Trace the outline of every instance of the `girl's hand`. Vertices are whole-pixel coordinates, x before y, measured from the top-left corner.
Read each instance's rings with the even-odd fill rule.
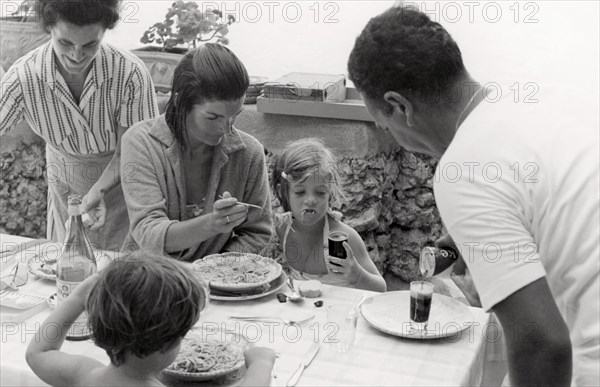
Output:
[[[346,252],[347,257],[345,259],[334,257],[329,255],[327,256],[328,264],[328,270],[341,276],[350,283],[353,284],[357,283],[363,274],[363,269],[357,261],[350,246],[347,242],[343,242],[343,246]]]
[[[239,201],[228,193],[226,190],[223,194],[223,198],[215,201],[211,215],[211,228],[216,233],[230,233],[236,227],[242,224],[246,219],[248,211],[248,207],[240,204],[235,204]]]

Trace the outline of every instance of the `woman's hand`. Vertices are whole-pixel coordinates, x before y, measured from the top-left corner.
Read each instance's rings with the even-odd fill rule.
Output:
[[[214,232],[219,233],[229,233],[236,227],[242,224],[246,219],[248,211],[248,207],[240,204],[235,204],[239,201],[230,195],[226,190],[223,194],[222,199],[215,201],[213,207],[213,211],[211,215],[211,227]]]
[[[351,284],[357,283],[363,275],[364,270],[359,263],[358,263],[350,246],[347,242],[343,242],[343,246],[346,252],[346,258],[339,258],[328,255],[327,257],[328,263],[328,270],[341,276]]]
[[[91,223],[88,227],[91,231],[96,231],[103,227],[105,223],[106,219],[106,205],[102,193],[96,190],[92,189],[82,198],[81,211],[82,214],[87,213],[90,217]]]

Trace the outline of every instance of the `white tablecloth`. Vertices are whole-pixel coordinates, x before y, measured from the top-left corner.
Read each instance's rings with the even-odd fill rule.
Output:
[[[494,330],[488,330],[490,319],[488,314],[477,308],[470,308],[474,318],[472,327],[455,336],[442,339],[424,341],[404,339],[383,333],[371,327],[363,318],[359,317],[355,345],[350,352],[340,354],[332,350],[328,344],[322,344],[317,356],[298,381],[300,386],[479,386],[486,355],[486,346],[490,340],[494,340]],[[253,343],[270,347],[281,353],[276,364],[277,376],[272,385],[285,385],[289,377],[297,367],[307,349],[316,340],[323,342],[329,330],[325,329],[326,317],[326,306],[338,302],[357,302],[363,294],[372,292],[323,285],[323,307],[314,307],[313,300],[308,299],[301,303],[279,303],[274,295],[255,300],[240,302],[212,301],[201,315],[199,324],[206,326],[224,326],[238,330]],[[40,324],[49,314],[51,310],[47,309],[22,323],[2,324],[2,343],[0,354],[0,386],[22,386],[45,385],[31,371],[25,361],[25,350]],[[312,315],[316,318],[300,328],[288,327],[283,324],[267,325],[260,323],[237,323],[228,319],[228,315],[253,315],[274,316],[292,319]],[[84,354],[108,363],[108,356],[90,341],[80,342],[65,342],[62,350],[75,354]],[[19,291],[46,296],[55,291],[55,283],[30,277],[30,281]],[[24,260],[36,252],[32,247],[1,263],[2,273],[18,260]],[[27,241],[27,239],[0,234],[0,247],[12,243]]]

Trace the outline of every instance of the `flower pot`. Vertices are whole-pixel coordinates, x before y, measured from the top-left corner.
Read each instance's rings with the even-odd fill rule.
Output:
[[[41,29],[37,22],[22,22],[18,20],[21,18],[10,17],[0,18],[0,62],[1,66],[4,70],[8,70],[9,68],[16,60],[30,51],[42,45],[50,40],[50,35]]]
[[[134,55],[138,56],[145,64],[149,71],[155,86],[156,91],[167,93],[171,88],[172,78],[174,70],[187,51],[185,48],[174,48],[166,52],[161,51],[161,47],[149,46],[144,48],[135,49],[131,51]]]

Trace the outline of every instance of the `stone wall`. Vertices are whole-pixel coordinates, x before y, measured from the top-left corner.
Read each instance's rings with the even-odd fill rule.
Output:
[[[405,288],[406,282],[419,277],[417,265],[420,249],[425,242],[436,238],[441,234],[442,228],[432,192],[432,179],[436,161],[423,156],[412,154],[396,146],[394,140],[386,134],[376,130],[372,123],[305,117],[296,117],[264,114],[257,112],[251,106],[236,120],[236,126],[255,136],[264,144],[269,153],[268,162],[291,140],[306,137],[319,137],[339,156],[344,188],[350,201],[340,209],[344,214],[344,221],[360,233],[375,264],[384,275],[390,289]],[[0,173],[0,232],[31,237],[45,237],[46,219],[45,149],[43,142],[24,124],[6,136],[2,137]],[[161,111],[165,101],[164,96],[160,97]]]
[[[37,238],[45,237],[46,229],[46,213],[47,191],[45,164],[45,150],[44,143],[40,141],[31,144],[21,143],[11,150],[3,152],[0,157],[0,233],[19,235]]]

